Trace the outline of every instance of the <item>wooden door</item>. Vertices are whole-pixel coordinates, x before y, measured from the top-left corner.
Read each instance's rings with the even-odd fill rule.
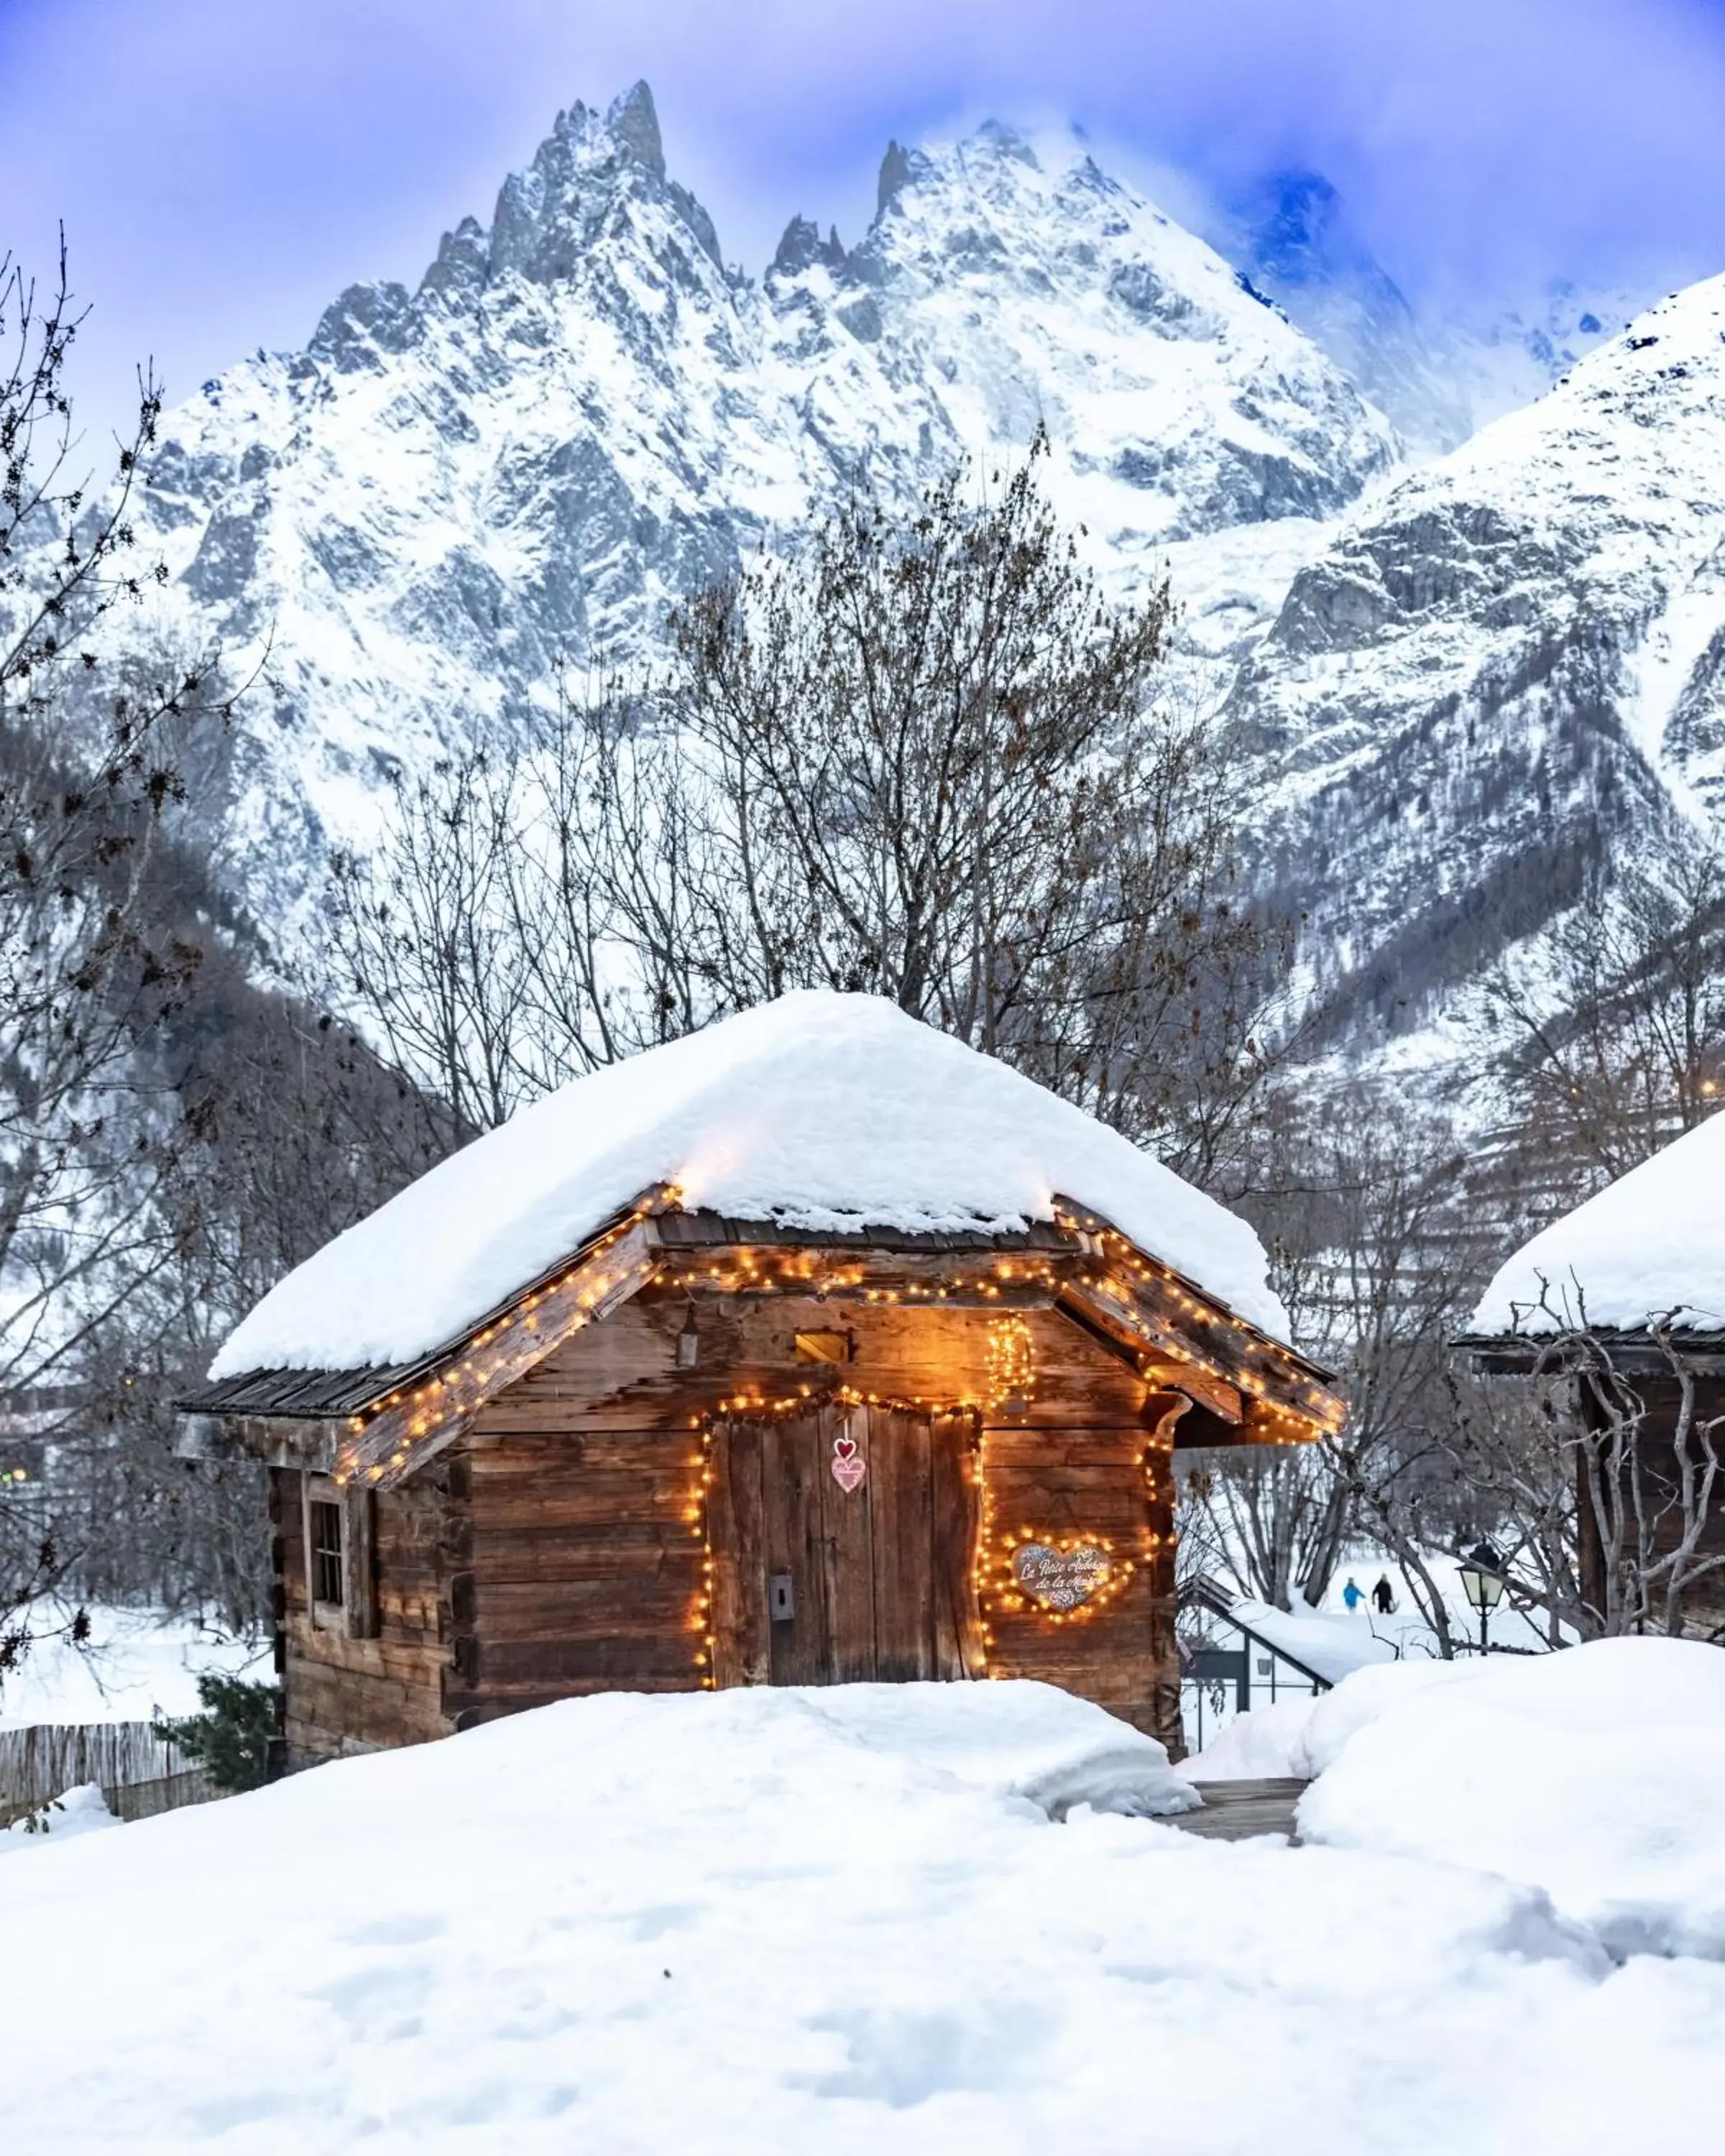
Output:
[[[973,1427],[968,1417],[915,1415],[879,1408],[823,1410],[795,1419],[725,1423],[716,1434],[708,1516],[714,1567],[715,1675],[718,1682],[795,1684],[963,1678],[982,1669],[972,1568],[977,1513]]]

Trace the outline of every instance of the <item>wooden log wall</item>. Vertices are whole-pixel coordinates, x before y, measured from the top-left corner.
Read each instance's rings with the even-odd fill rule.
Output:
[[[994,1424],[984,1429],[983,1606],[990,1674],[1047,1681],[1091,1699],[1179,1751],[1179,1697],[1173,1588],[1173,1514],[1171,1471],[1147,1460],[1145,1429],[1068,1428],[1057,1432]],[[1113,1566],[1132,1565],[1124,1584],[1103,1604],[1081,1606],[1061,1621],[1029,1599],[1005,1590],[1008,1537],[1106,1543]]]
[[[552,1399],[534,1403],[538,1427],[510,1394],[484,1412],[463,1450],[470,1487],[470,1543],[447,1707],[458,1727],[557,1699],[611,1689],[652,1691],[700,1689],[706,1672],[706,1621],[698,1606],[704,1584],[702,1447],[695,1431],[567,1429],[568,1413]],[[495,1413],[509,1426],[503,1431],[487,1426]]]
[[[744,1392],[777,1400],[804,1387],[839,1383],[886,1399],[925,1399],[941,1405],[987,1397],[991,1328],[1002,1316],[1020,1317],[1029,1329],[1036,1382],[1023,1423],[1031,1428],[1138,1426],[1146,1388],[1136,1371],[1054,1307],[999,1304],[970,1308],[876,1303],[834,1298],[709,1296],[666,1285],[647,1289],[600,1325],[575,1335],[511,1389],[477,1410],[473,1435],[491,1437],[555,1430],[675,1430]],[[843,1364],[812,1363],[796,1356],[795,1334],[813,1330],[852,1335],[854,1358]],[[675,1343],[692,1311],[699,1336],[699,1361],[693,1368],[677,1365]]]
[[[377,1632],[365,1638],[313,1623],[309,1609],[299,1470],[272,1469],[272,1510],[280,1549],[280,1661],[284,1689],[284,1731],[290,1766],[447,1734],[452,1726],[444,1699],[449,1622],[441,1596],[446,1535],[459,1518],[449,1506],[447,1477],[434,1468],[422,1479],[398,1491],[366,1495],[372,1507]]]
[[[700,1423],[747,1393],[771,1403],[835,1382],[888,1401],[985,1399],[991,1383],[990,1335],[1003,1314],[1020,1317],[1029,1330],[1034,1383],[1023,1414],[983,1413],[999,1520],[1053,1532],[1103,1536],[1136,1568],[1127,1587],[1094,1614],[1055,1625],[1040,1610],[1000,1615],[989,1666],[1065,1686],[1178,1743],[1178,1679],[1172,1610],[1172,1490],[1164,1460],[1159,1486],[1145,1465],[1149,1432],[1164,1408],[1125,1362],[1053,1306],[941,1307],[834,1298],[717,1296],[678,1285],[649,1288],[600,1325],[578,1333],[506,1391],[480,1408],[451,1473],[468,1476],[470,1547],[451,1597],[456,1614],[445,1710],[459,1724],[591,1691],[698,1689],[708,1677],[705,1631],[718,1630],[720,1674],[726,1681],[759,1681],[766,1673],[752,1589],[721,1576],[721,1607],[705,1617]],[[845,1332],[855,1345],[851,1360],[832,1366],[798,1358],[798,1332]],[[679,1367],[676,1343],[692,1318],[700,1344],[696,1365]]]

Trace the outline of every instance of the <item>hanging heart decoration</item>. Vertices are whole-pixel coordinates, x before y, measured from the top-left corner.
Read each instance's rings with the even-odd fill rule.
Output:
[[[1069,1611],[1082,1604],[1108,1581],[1111,1564],[1106,1551],[1095,1543],[1080,1542],[1060,1548],[1039,1541],[1018,1545],[1012,1556],[1012,1574],[1026,1593],[1045,1608],[1059,1612]]]
[[[847,1495],[854,1492],[866,1477],[866,1463],[855,1440],[848,1435],[840,1435],[833,1440],[831,1466],[833,1478]]]

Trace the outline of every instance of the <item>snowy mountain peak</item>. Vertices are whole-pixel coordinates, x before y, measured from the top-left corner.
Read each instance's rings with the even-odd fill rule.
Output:
[[[922,151],[904,147],[896,141],[890,141],[882,160],[877,182],[877,216],[885,213],[904,188],[922,175],[929,167],[929,161]]]
[[[494,278],[512,270],[539,283],[562,281],[636,201],[669,209],[716,266],[721,262],[716,235],[709,215],[686,190],[667,179],[665,154],[651,91],[639,81],[601,115],[578,102],[558,118],[526,170],[507,178],[499,195],[490,234],[489,269]]]
[[[781,237],[768,275],[794,275],[819,264],[834,274],[845,270],[849,259],[834,227],[829,227],[828,238],[823,241],[817,223],[799,215],[791,218]]]
[[[865,485],[901,507],[963,456],[1017,457],[1045,425],[1055,495],[1122,588],[1159,576],[1170,543],[1341,511],[1399,454],[1392,429],[1299,330],[1244,290],[1226,262],[1066,142],[1046,146],[998,123],[947,146],[887,149],[878,216],[855,249],[794,218],[759,285],[723,267],[711,218],[670,172],[649,91],[639,84],[603,110],[575,103],[499,193],[490,226],[470,216],[445,235],[416,293],[395,282],[353,285],[327,309],[305,351],[243,362],[165,418],[146,501],[187,637],[226,645],[241,665],[269,639],[270,699],[254,699],[239,749],[230,827],[237,881],[271,916],[291,909],[331,834],[359,839],[375,825],[377,786],[472,739],[529,728],[559,657],[609,662],[649,646],[672,602]]]
[[[642,79],[614,100],[606,116],[605,126],[614,139],[626,146],[657,178],[665,179],[666,167],[655,105],[649,85]]]
[[[717,235],[708,213],[688,191],[668,178],[655,104],[648,85],[639,81],[602,114],[578,102],[559,114],[528,166],[504,181],[489,230],[470,215],[444,235],[416,295],[394,282],[359,284],[343,292],[322,316],[307,348],[310,356],[345,371],[378,369],[384,354],[405,352],[420,339],[427,305],[470,311],[486,290],[512,278],[550,289],[578,281],[600,260],[644,247],[665,279],[685,287],[724,283]]]
[[[883,167],[884,207],[846,266],[878,295],[884,341],[906,369],[947,385],[941,399],[960,439],[972,446],[1026,440],[1041,422],[1064,453],[1071,510],[1126,552],[1245,522],[1328,513],[1350,500],[1399,454],[1394,433],[1301,333],[1247,290],[1222,257],[1067,142],[1040,144],[993,121],[958,142],[907,153],[894,145]]]

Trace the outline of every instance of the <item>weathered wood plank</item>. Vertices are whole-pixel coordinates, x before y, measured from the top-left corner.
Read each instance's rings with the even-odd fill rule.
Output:
[[[722,1424],[716,1433],[709,1456],[708,1528],[712,1578],[711,1630],[715,1640],[713,1675],[717,1686],[762,1684],[770,1676],[770,1623],[768,1607],[768,1537],[762,1488],[762,1447],[759,1424],[742,1421]]]
[[[376,1414],[353,1419],[343,1434],[335,1472],[343,1481],[352,1477],[388,1487],[404,1479],[468,1429],[477,1408],[524,1377],[573,1332],[598,1325],[628,1301],[657,1270],[657,1251],[641,1220],[544,1287],[532,1291],[471,1341],[459,1358],[402,1395],[393,1395]]]
[[[830,1664],[832,1642],[826,1597],[826,1578],[819,1485],[820,1418],[761,1423],[763,1507],[768,1573],[788,1574],[794,1584],[795,1606],[793,1618],[770,1625],[770,1672],[773,1683],[821,1683]]]
[[[930,1424],[927,1418],[876,1409],[870,1410],[873,1527],[874,1616],[876,1676],[882,1681],[928,1680],[936,1676],[934,1544]]]
[[[581,1680],[606,1679],[615,1688],[632,1689],[656,1680],[675,1689],[700,1689],[705,1670],[694,1661],[701,1643],[684,1630],[639,1635],[615,1633],[551,1641],[480,1640],[470,1691],[479,1697],[521,1688],[547,1690]]]
[[[978,1430],[969,1417],[959,1415],[938,1418],[932,1425],[931,1451],[931,1496],[936,1675],[951,1681],[983,1676],[987,1668],[973,1563],[979,1522],[980,1491],[977,1474]]]
[[[822,1594],[829,1631],[829,1661],[816,1681],[872,1681],[877,1677],[877,1582],[875,1571],[879,1498],[876,1476],[891,1471],[883,1455],[877,1411],[832,1409],[822,1415],[810,1434],[811,1474],[821,1517],[819,1557]],[[833,1477],[834,1442],[840,1438],[855,1445],[868,1469],[860,1486],[847,1493]]]
[[[470,1553],[471,1567],[490,1580],[546,1584],[655,1575],[701,1554],[696,1528],[680,1517],[674,1522],[629,1521],[535,1523],[501,1528],[486,1524],[475,1527]]]
[[[1309,1425],[1307,1435],[1339,1426],[1343,1404],[1306,1360],[1274,1342],[1159,1261],[1135,1249],[1111,1224],[1062,1199],[1062,1216],[1099,1261],[1064,1291],[1069,1301],[1095,1322],[1142,1342],[1154,1357],[1166,1357],[1173,1368],[1157,1381],[1190,1390],[1204,1406],[1225,1421],[1230,1419],[1220,1398],[1205,1386],[1207,1379],[1271,1404]]]
[[[374,1499],[370,1491],[351,1486],[343,1492],[342,1558],[343,1619],[349,1635],[358,1639],[372,1636],[378,1628]]]
[[[531,1527],[571,1527],[605,1522],[671,1525],[698,1522],[700,1506],[698,1476],[685,1466],[656,1474],[634,1471],[597,1471],[588,1477],[542,1487],[526,1481],[503,1493],[494,1488],[475,1492],[475,1532],[480,1534]]]
[[[480,1574],[475,1585],[475,1628],[486,1642],[545,1640],[590,1633],[631,1637],[691,1632],[692,1608],[701,1584],[701,1561],[698,1549],[677,1570],[648,1575],[554,1584],[501,1582]]]
[[[1113,1598],[1061,1621],[1034,1605],[1009,1609],[997,1588],[984,1612],[992,1638],[988,1662],[992,1674],[1036,1678],[1090,1697],[1149,1730],[1166,1717],[1166,1686],[1178,1681],[1170,1615],[1165,1623],[1159,1598],[1160,1552],[1151,1537],[1172,1532],[1172,1486],[1160,1496],[1151,1479],[1157,1460],[1142,1458],[1152,1434],[1141,1430],[1135,1450],[1121,1448],[1107,1466],[1082,1456],[1086,1433],[1074,1433],[1071,1444],[1050,1445],[1049,1455],[1039,1461],[1015,1432],[1010,1466],[999,1461],[999,1435],[991,1429],[985,1438],[990,1517],[996,1538],[1009,1534],[1092,1536],[1111,1545],[1116,1563],[1131,1562],[1134,1568]]]
[[[493,1431],[481,1415],[466,1447],[475,1482],[499,1486],[529,1479],[541,1483],[552,1477],[580,1481],[597,1471],[662,1472],[670,1467],[700,1468],[700,1433],[685,1428],[655,1430],[561,1430],[521,1432]]]
[[[1023,1467],[1036,1472],[1071,1469],[1098,1469],[1111,1474],[1139,1465],[1147,1451],[1147,1434],[1142,1427],[1114,1425],[1076,1430],[1065,1425],[1055,1430],[1026,1427],[1019,1421],[1004,1424],[989,1419],[986,1423],[990,1460],[1003,1468]]]
[[[938,1405],[985,1393],[989,1380],[988,1342],[998,1311],[875,1306],[839,1298],[727,1298],[722,1306],[699,1311],[701,1363],[693,1370],[676,1367],[675,1342],[688,1316],[688,1296],[665,1298],[649,1287],[600,1326],[575,1335],[507,1394],[485,1404],[475,1429],[489,1433],[687,1429],[691,1418],[716,1412],[721,1401],[751,1389],[769,1400],[839,1381],[891,1399],[925,1399]],[[1039,1378],[1027,1419],[1030,1426],[1135,1425],[1145,1387],[1137,1374],[1063,1315],[1045,1307],[1022,1313],[1031,1329]],[[819,1365],[796,1358],[794,1342],[798,1330],[851,1330],[856,1336],[856,1360],[843,1365]]]

